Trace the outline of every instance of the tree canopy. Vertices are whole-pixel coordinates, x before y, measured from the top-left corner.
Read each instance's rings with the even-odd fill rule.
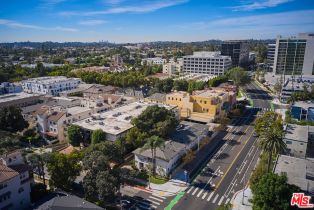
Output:
[[[139,131],[147,133],[151,135],[155,135],[163,137],[167,136],[171,131],[173,131],[178,124],[178,120],[176,119],[175,115],[172,111],[165,109],[167,108],[156,106],[158,105],[153,105],[155,106],[150,106],[145,110],[136,118],[132,119],[132,124],[136,126],[139,130]]]
[[[10,107],[5,107],[0,109],[0,129],[11,132],[16,132],[21,131],[26,128],[27,128],[29,124],[28,123],[23,117],[21,113],[21,109],[14,106],[8,106]]]
[[[91,143],[94,144],[100,143],[100,142],[105,140],[105,134],[102,129],[97,129],[92,132]]]
[[[71,155],[67,155],[60,153],[53,153],[49,159],[47,164],[48,172],[50,176],[50,180],[49,181],[50,185],[58,188],[65,189],[70,189],[71,185],[75,179],[79,174],[81,168],[79,162],[78,164],[79,158],[79,156],[75,153],[69,154]]]
[[[80,146],[80,143],[83,142],[84,137],[82,129],[79,126],[75,125],[70,125],[68,128],[67,132],[68,136],[69,143],[73,146],[78,147],[76,146]]]
[[[252,201],[254,210],[282,210],[295,209],[290,206],[290,202],[293,192],[300,192],[300,190],[297,186],[288,184],[287,181],[287,177],[282,175],[281,176],[271,173],[262,176],[260,180],[256,184],[252,185],[252,189],[253,197]]]
[[[103,155],[101,151],[94,151],[84,156],[83,163],[83,168],[87,171],[86,175],[83,180],[83,187],[85,192],[85,196],[89,199],[94,200],[105,200],[110,197],[116,193],[119,187],[120,183],[119,173],[118,173],[117,169],[111,169],[107,157]]]
[[[226,74],[229,79],[233,81],[236,86],[243,86],[247,84],[251,81],[251,79],[247,72],[242,68],[238,67],[236,67],[231,69],[230,69]]]

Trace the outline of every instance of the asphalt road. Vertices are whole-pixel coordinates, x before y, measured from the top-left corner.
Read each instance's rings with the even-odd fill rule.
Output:
[[[259,156],[260,152],[256,144],[256,137],[253,136],[254,129],[251,123],[255,120],[256,108],[249,113],[246,118],[242,118],[237,121],[236,125],[229,129],[228,133],[224,138],[219,140],[225,142],[221,147],[217,149],[213,156],[200,173],[192,183],[181,200],[177,203],[173,209],[181,210],[186,209],[215,209],[220,205],[230,202],[234,194],[238,191],[244,188],[247,184],[250,176]]]
[[[252,82],[244,87],[244,89],[247,95],[253,102],[253,107],[260,108],[266,110],[271,110],[270,101],[271,103],[272,98],[267,92],[262,89],[253,81]]]

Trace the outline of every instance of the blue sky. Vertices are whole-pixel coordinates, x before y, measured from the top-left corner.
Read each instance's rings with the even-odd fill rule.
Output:
[[[0,42],[25,41],[82,41],[86,42],[104,40],[118,43],[156,41],[199,41],[211,39],[245,39],[252,38],[257,39],[274,38],[278,35],[290,36],[302,32],[314,32],[314,0],[1,0],[0,15]]]

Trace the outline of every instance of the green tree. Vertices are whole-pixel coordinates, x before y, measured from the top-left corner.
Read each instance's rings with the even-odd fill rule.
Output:
[[[230,80],[232,80],[237,87],[246,85],[247,84],[251,81],[251,79],[247,72],[242,68],[238,67],[236,67],[231,69],[230,69],[226,74]]]
[[[83,186],[85,195],[88,199],[95,200],[104,200],[108,198],[112,197],[119,187],[120,181],[119,174],[117,169],[111,169],[109,162],[107,157],[103,155],[100,151],[94,151],[85,155],[83,161],[83,168],[87,173],[83,180]]]
[[[284,134],[282,122],[278,120],[276,120],[271,126],[264,129],[260,136],[259,140],[260,146],[264,152],[265,152],[269,155],[268,160],[267,171],[269,172],[270,170],[273,154],[277,154],[282,151],[286,151],[286,145],[283,139]]]
[[[79,174],[81,169],[78,156],[75,154],[66,155],[61,153],[53,153],[50,158],[47,165],[48,172],[50,176],[49,184],[52,186],[63,189],[70,189],[72,184],[75,179]]]
[[[286,176],[281,176],[271,173],[269,173],[263,176],[262,176],[260,180],[256,184],[252,185],[252,189],[253,197],[252,201],[254,210],[279,210],[298,209],[290,207],[290,202],[293,192],[300,192],[300,190],[297,186],[288,184]]]
[[[33,153],[27,156],[28,163],[37,171],[37,173],[42,180],[44,185],[46,185],[45,172],[44,168],[47,161],[47,159],[45,155],[37,154],[38,153]]]
[[[173,131],[178,124],[178,120],[176,119],[175,115],[171,110],[167,110],[167,109],[163,107],[159,107],[158,105],[153,105],[155,106],[150,106],[145,109],[137,118],[132,119],[132,124],[136,126],[141,132],[147,133],[151,135],[155,135],[163,137],[167,136],[169,133]]]
[[[228,81],[228,77],[225,75],[220,75],[218,76],[213,78],[208,81],[208,86],[211,87],[216,87],[223,83]]]
[[[145,144],[144,145],[141,149],[142,151],[147,150],[151,150],[152,160],[152,174],[155,175],[156,171],[156,154],[157,148],[163,148],[165,145],[165,140],[157,136],[151,136],[151,137],[147,139]]]
[[[68,128],[67,135],[68,133],[68,139],[70,144],[76,147],[81,145],[79,144],[82,142],[83,142],[84,137],[82,129],[79,126],[75,125],[70,125]]]
[[[279,114],[275,112],[271,111],[272,112],[267,112],[260,117],[257,118],[255,124],[254,129],[257,134],[260,135],[264,132],[265,132],[265,129],[269,128],[274,122],[278,120],[281,121],[281,118]]]
[[[127,133],[126,138],[126,142],[131,145],[135,148],[137,148],[143,146],[145,142],[144,140],[148,137],[148,134],[144,132],[142,132],[136,127],[132,127]]]
[[[116,173],[115,173],[111,170],[105,170],[98,173],[97,172],[96,181],[96,185],[98,196],[98,197],[100,200],[104,200],[109,197],[110,197],[118,191],[120,184],[120,182],[118,178]]]
[[[274,86],[274,90],[276,94],[280,101],[280,99],[282,88],[282,81],[278,80]]]
[[[0,129],[11,132],[16,132],[21,131],[29,126],[28,122],[24,119],[21,113],[21,109],[14,106],[8,106],[10,107],[5,107],[0,109]]]
[[[175,80],[173,86],[174,90],[179,91],[187,91],[188,89],[188,82],[185,80]]]
[[[105,140],[105,134],[102,129],[97,129],[92,132],[91,143],[94,144],[100,143],[100,142]]]

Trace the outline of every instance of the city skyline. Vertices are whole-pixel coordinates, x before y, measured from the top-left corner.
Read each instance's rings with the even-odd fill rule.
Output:
[[[212,39],[265,39],[274,38],[278,35],[288,36],[297,34],[299,32],[313,32],[314,26],[314,2],[310,0],[265,0],[253,1],[249,0],[227,1],[217,1],[167,0],[142,1],[132,0],[101,0],[85,2],[81,0],[32,0],[27,2],[13,1],[5,1],[0,12],[0,42],[29,41],[56,41],[61,42],[72,41],[91,42],[105,40],[118,43],[160,41],[200,41]]]

